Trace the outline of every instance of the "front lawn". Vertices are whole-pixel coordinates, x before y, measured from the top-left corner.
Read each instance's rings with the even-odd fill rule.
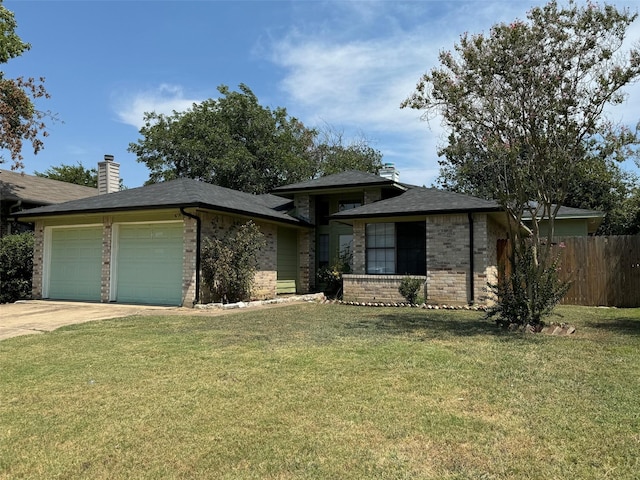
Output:
[[[558,310],[579,330],[569,338],[500,332],[479,313],[306,304],[207,317],[138,317],[69,326],[49,334],[13,338],[0,342],[0,478],[83,478],[350,479],[637,479],[640,467],[640,310],[563,307]]]

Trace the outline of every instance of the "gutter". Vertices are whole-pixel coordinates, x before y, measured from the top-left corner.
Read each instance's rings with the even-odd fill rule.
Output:
[[[469,212],[468,214],[469,230],[469,240],[470,248],[469,252],[470,274],[470,298],[469,305],[473,305],[475,301],[475,296],[474,292],[475,288],[474,281],[474,271],[475,267],[474,262],[474,230],[473,213]]]
[[[195,287],[196,291],[194,300],[193,301],[193,306],[199,303],[200,298],[200,284],[201,248],[201,227],[202,221],[200,217],[189,213],[184,210],[185,207],[180,207],[180,212],[185,216],[196,220],[196,264],[195,268],[196,272],[196,278]]]

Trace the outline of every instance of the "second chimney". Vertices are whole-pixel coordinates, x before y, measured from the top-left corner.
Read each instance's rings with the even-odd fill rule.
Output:
[[[112,155],[104,155],[104,161],[98,162],[98,194],[102,195],[119,191],[120,179],[119,164],[113,161],[115,157]]]
[[[379,170],[379,176],[393,181],[398,183],[399,177],[400,172],[396,169],[394,163],[385,163],[383,167]]]

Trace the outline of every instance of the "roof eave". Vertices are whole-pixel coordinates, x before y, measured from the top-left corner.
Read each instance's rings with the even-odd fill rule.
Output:
[[[33,219],[44,218],[67,215],[82,215],[101,214],[119,212],[128,212],[140,210],[159,210],[189,208],[195,208],[204,209],[256,218],[299,226],[308,226],[307,222],[294,218],[281,218],[277,216],[272,216],[264,214],[249,212],[243,210],[226,207],[216,206],[200,202],[191,202],[193,203],[172,204],[141,206],[135,206],[92,209],[81,209],[40,213],[36,212],[32,213],[16,212],[10,215],[18,219]]]
[[[494,213],[504,211],[499,207],[495,207],[491,208],[480,208],[462,209],[440,210],[427,210],[403,212],[393,212],[375,213],[351,215],[335,214],[328,217],[333,220],[344,220],[367,219],[375,218],[398,217],[420,216],[425,215],[449,214],[472,213]]]

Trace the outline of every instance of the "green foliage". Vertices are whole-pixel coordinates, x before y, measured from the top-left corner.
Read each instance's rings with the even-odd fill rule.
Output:
[[[398,289],[399,293],[405,298],[408,303],[412,304],[416,304],[417,302],[419,291],[423,284],[423,280],[417,278],[413,278],[408,276],[403,278],[400,285]]]
[[[241,83],[239,92],[233,92],[225,85],[218,87],[221,97],[194,104],[190,110],[166,115],[153,112],[145,114],[145,124],[140,131],[141,139],[129,145],[129,151],[136,154],[138,162],[144,163],[150,170],[149,184],[184,177],[191,178],[250,193],[266,193],[280,186],[350,169],[377,172],[381,164],[381,154],[369,146],[364,139],[346,145],[341,134],[325,133],[320,141],[316,130],[307,128],[297,119],[288,115],[285,108],[279,107],[272,109],[260,105],[257,98],[250,88]]]
[[[0,303],[10,303],[22,299],[30,298],[31,294],[32,281],[33,261],[34,235],[30,232],[19,234],[7,235],[0,238]]]
[[[319,269],[316,275],[318,282],[323,288],[325,293],[332,296],[340,296],[342,292],[343,280],[343,274],[347,274],[351,272],[352,256],[352,252],[347,248],[340,252],[334,259],[333,263],[330,265]]]
[[[589,171],[637,155],[638,129],[633,130],[610,121],[605,113],[626,99],[622,89],[640,77],[640,50],[634,46],[626,53],[621,51],[629,27],[638,15],[608,5],[588,4],[580,7],[572,0],[563,8],[553,1],[545,6],[532,8],[526,20],[494,25],[488,34],[463,34],[454,52],[444,51],[439,54],[440,65],[422,77],[414,94],[404,101],[403,106],[425,110],[427,114],[440,115],[448,131],[448,143],[440,150],[443,183],[450,188],[496,200],[507,211],[510,221],[508,227],[514,250],[515,264],[533,262],[532,274],[542,283],[546,265],[550,264],[554,222],[560,207]],[[541,235],[539,224],[546,221],[549,226],[547,235]],[[534,287],[525,289],[526,296],[535,291]],[[516,293],[520,287],[515,284],[510,288]]]
[[[203,243],[201,255],[203,281],[211,290],[215,298],[225,303],[231,303],[250,299],[254,279],[258,266],[258,255],[260,251],[266,244],[264,236],[257,225],[252,221],[240,225],[235,224],[223,235],[206,238]]]
[[[152,112],[145,115],[145,125],[139,130],[143,138],[129,145],[129,151],[136,154],[139,162],[144,163],[151,171],[148,184],[183,177],[199,179],[211,183],[251,193],[265,193],[280,185],[305,180],[313,174],[310,162],[310,155],[314,134],[295,118],[288,116],[286,109],[279,107],[273,110],[260,105],[256,96],[247,86],[240,84],[240,92],[232,92],[225,85],[218,87],[221,97],[194,104],[190,110],[167,115]]]
[[[343,133],[327,127],[320,134],[316,141],[313,153],[315,165],[315,176],[326,176],[348,170],[355,170],[377,174],[382,166],[382,154],[370,146],[369,141],[362,136],[348,144],[345,141]]]
[[[512,324],[520,326],[531,325],[535,330],[539,329],[544,325],[543,318],[550,315],[569,289],[571,283],[560,280],[558,273],[561,252],[557,253],[553,261],[547,266],[535,265],[535,249],[530,243],[522,254],[512,261],[512,271],[506,281],[490,286],[500,300],[487,310],[487,318],[494,318],[499,326],[508,327]]]
[[[38,135],[47,136],[43,119],[51,116],[50,113],[37,110],[34,103],[37,99],[50,97],[43,86],[44,78],[40,77],[39,82],[32,78],[23,78],[9,79],[4,77],[4,73],[0,71],[0,150],[8,150],[12,163],[12,168],[21,168],[23,157],[21,153],[24,140],[30,141],[35,155],[44,147],[43,141]],[[17,25],[13,12],[6,9],[0,2],[0,64],[5,64],[10,60],[19,56],[30,49],[30,44],[23,42],[16,33]],[[0,164],[5,160],[0,156]]]
[[[52,167],[43,172],[35,172],[36,176],[52,179],[84,186],[96,188],[98,187],[98,173],[96,168],[87,169],[79,161],[77,165],[68,165],[62,164],[59,166]]]

